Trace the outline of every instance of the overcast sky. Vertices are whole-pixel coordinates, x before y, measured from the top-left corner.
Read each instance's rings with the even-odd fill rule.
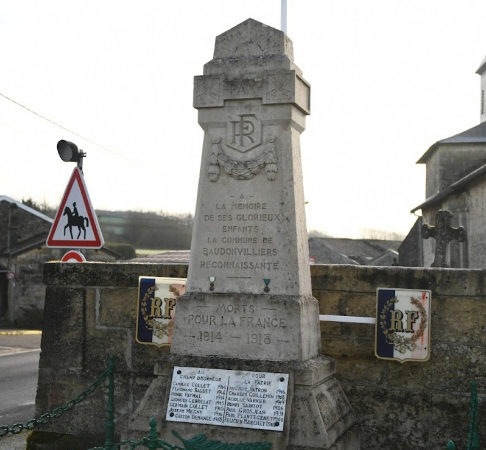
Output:
[[[216,36],[250,17],[280,29],[280,0],[75,1],[67,0],[0,0],[0,194],[20,199],[30,197],[57,207],[74,165],[60,161],[55,147],[59,138],[76,142],[88,155],[84,163],[85,179],[94,208],[150,210],[183,213],[194,212],[203,135],[192,107],[193,76],[202,74],[203,64],[211,59]],[[406,233],[416,218],[408,212],[424,200],[425,167],[414,163],[436,141],[458,133],[479,123],[480,81],[475,72],[486,53],[486,2],[482,0],[288,0],[288,35],[293,40],[295,61],[312,87],[312,111],[301,139],[308,229],[317,229],[336,236],[357,237],[367,227]],[[88,141],[59,128],[6,99],[4,95],[88,139]]]

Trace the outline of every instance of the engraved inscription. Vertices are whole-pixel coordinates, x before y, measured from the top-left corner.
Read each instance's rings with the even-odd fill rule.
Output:
[[[225,93],[225,98],[257,98],[262,96],[263,78],[254,76],[253,78],[225,79],[223,89]]]
[[[310,110],[310,90],[309,85],[291,70],[264,72],[264,75],[248,74],[243,78],[225,79],[219,75],[196,76],[194,86],[194,106],[198,108],[224,106],[224,100],[251,99],[262,99],[264,104],[295,103],[308,114]]]
[[[174,367],[166,419],[170,421],[213,424],[223,426],[236,426],[248,428],[282,431],[284,422],[288,384],[288,374],[276,373],[241,371],[236,372],[231,370],[182,367]]]
[[[267,345],[277,345],[288,342],[288,317],[277,308],[263,308],[256,303],[236,303],[230,300],[225,300],[211,306],[199,305],[193,310],[181,313],[185,329],[191,332],[187,335],[197,342],[214,344],[215,349],[226,346],[230,342],[236,340],[247,348],[260,348]]]
[[[203,240],[203,245],[199,250],[199,268],[229,270],[234,274],[240,272],[250,276],[257,271],[270,272],[279,270],[280,266],[279,252],[275,244],[273,236],[264,235],[263,225],[276,225],[283,222],[285,217],[280,213],[275,213],[268,202],[248,200],[243,199],[226,202],[216,202],[214,206],[215,214],[204,214],[203,221],[212,224],[211,231]]]

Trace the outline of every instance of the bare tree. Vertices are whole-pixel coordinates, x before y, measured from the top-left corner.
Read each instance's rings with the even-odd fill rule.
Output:
[[[327,233],[322,231],[316,230],[312,230],[308,231],[308,238],[313,238],[332,237]]]

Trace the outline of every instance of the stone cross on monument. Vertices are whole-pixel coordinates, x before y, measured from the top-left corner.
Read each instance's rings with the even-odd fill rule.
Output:
[[[178,301],[170,355],[155,364],[157,378],[147,392],[135,417],[132,430],[144,429],[147,417],[154,415],[162,422],[161,434],[169,439],[173,430],[187,436],[200,433],[225,442],[271,442],[274,449],[298,448],[313,449],[359,449],[359,439],[356,431],[349,431],[355,419],[347,399],[334,375],[334,361],[320,354],[320,332],[318,302],[312,297],[300,152],[300,134],[305,130],[305,118],[310,112],[310,87],[293,61],[292,43],[284,33],[251,19],[217,36],[213,59],[204,65],[204,75],[194,77],[194,103],[204,138],[189,269],[185,293]]]
[[[447,246],[452,240],[456,240],[462,243],[466,238],[466,230],[462,227],[451,227],[450,223],[453,215],[450,211],[444,210],[439,210],[436,215],[436,225],[432,226],[425,224],[422,225],[422,235],[424,239],[432,237],[436,239],[435,258],[432,267],[447,267],[446,258]]]

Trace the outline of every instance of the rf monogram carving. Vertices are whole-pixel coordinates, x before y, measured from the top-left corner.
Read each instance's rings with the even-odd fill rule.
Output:
[[[257,147],[262,143],[262,125],[259,119],[253,114],[239,114],[235,120],[231,120],[227,123],[226,132],[226,145],[231,148],[239,152],[244,153]]]

